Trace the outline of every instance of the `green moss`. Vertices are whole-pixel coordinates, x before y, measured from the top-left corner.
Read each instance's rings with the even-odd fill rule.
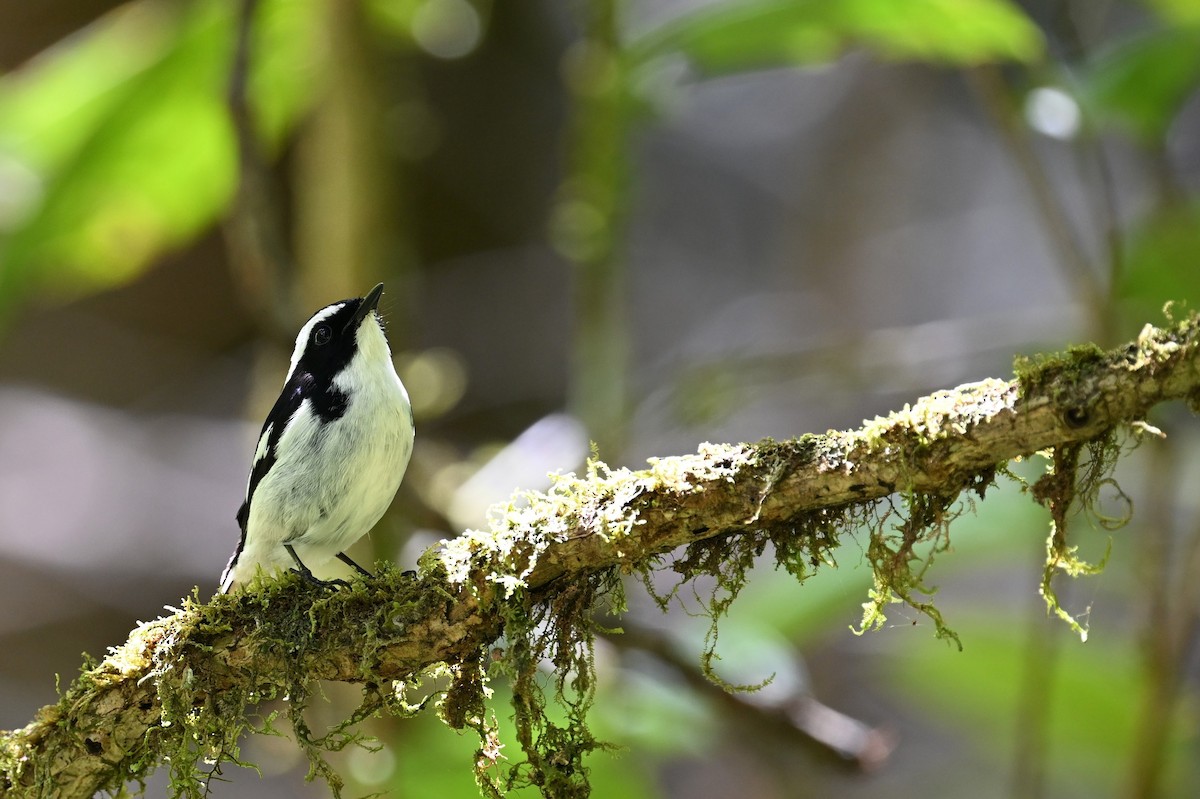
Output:
[[[1102,437],[1086,442],[1063,445],[1054,449],[1051,464],[1044,475],[1030,489],[1034,499],[1051,511],[1051,528],[1048,536],[1040,592],[1046,602],[1048,611],[1062,620],[1085,641],[1088,633],[1087,627],[1061,605],[1053,585],[1053,578],[1060,572],[1075,577],[1099,573],[1105,567],[1111,548],[1111,538],[1104,556],[1098,563],[1087,562],[1078,556],[1078,547],[1069,543],[1069,520],[1078,513],[1104,529],[1114,530],[1124,526],[1132,515],[1132,503],[1111,476],[1122,449],[1112,432]],[[1098,509],[1101,489],[1110,487],[1118,499],[1124,503],[1124,513],[1120,516],[1109,516]]]
[[[873,586],[869,593],[869,601],[863,604],[864,614],[856,633],[880,629],[886,621],[885,607],[902,601],[926,616],[934,623],[936,637],[951,641],[961,650],[963,645],[957,634],[945,624],[943,617],[931,600],[937,590],[925,584],[926,575],[937,554],[948,549],[950,544],[949,526],[965,509],[957,494],[939,495],[914,492],[904,497],[906,512],[898,514],[892,506],[871,529],[867,554],[873,571]]]
[[[1063,353],[1038,354],[1033,356],[1017,356],[1014,360],[1013,369],[1022,398],[1036,392],[1044,391],[1049,386],[1055,386],[1054,402],[1059,402],[1064,399],[1073,399],[1072,393],[1080,380],[1094,373],[1097,366],[1110,356],[1097,345],[1089,343],[1070,347]]]
[[[205,605],[194,594],[171,619],[168,638],[148,647],[141,637],[159,635],[167,631],[164,620],[143,625],[124,648],[114,652],[101,668],[139,670],[149,667],[161,710],[160,723],[149,730],[151,762],[134,764],[123,778],[149,772],[160,758],[169,765],[174,797],[205,797],[210,780],[220,777],[225,764],[254,768],[241,758],[240,741],[246,733],[280,734],[275,711],[256,717],[251,710],[273,700],[283,702],[292,737],[309,759],[308,779],[323,778],[335,797],[341,795],[342,781],[325,756],[353,745],[371,747],[376,744],[355,729],[363,720],[382,712],[402,715],[411,711],[400,692],[368,681],[380,647],[375,630],[424,606],[429,600],[414,582],[385,567],[376,581],[354,581],[349,588],[334,593],[306,584],[293,574],[260,582],[230,596],[218,596]],[[318,684],[314,675],[305,669],[344,652],[345,640],[326,638],[324,631],[350,627],[359,631],[357,658],[365,682],[360,706],[342,722],[320,733],[310,728],[305,711]],[[228,618],[254,619],[242,643],[264,660],[285,666],[284,678],[256,674],[254,657],[235,667],[242,671],[235,677],[213,671],[206,653],[227,643],[233,634]],[[349,625],[347,614],[363,600],[377,603],[379,624],[362,626]],[[205,658],[211,668],[191,668],[195,658]],[[154,652],[153,663],[141,662],[145,652]],[[371,594],[387,584],[387,594]]]

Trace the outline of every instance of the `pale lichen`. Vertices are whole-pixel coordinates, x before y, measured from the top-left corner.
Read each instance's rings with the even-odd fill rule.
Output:
[[[703,443],[695,455],[648,460],[648,469],[612,468],[597,459],[590,460],[585,478],[572,473],[552,475],[551,487],[545,492],[520,491],[507,501],[492,507],[488,513],[489,527],[485,530],[467,530],[454,538],[440,541],[434,551],[437,563],[444,569],[448,582],[455,587],[466,585],[482,568],[486,581],[502,587],[506,600],[525,585],[546,549],[582,529],[607,541],[629,537],[643,521],[634,501],[645,493],[660,492],[677,495],[703,490],[703,485],[715,481],[730,481],[748,463],[753,451],[749,446]]]
[[[937,391],[888,415],[864,421],[861,428],[849,434],[852,441],[861,442],[871,447],[893,438],[899,432],[914,434],[924,443],[964,434],[974,426],[990,419],[1002,412],[1011,410],[1016,397],[1016,387],[1010,382],[998,379],[988,379],[961,385],[953,389]]]
[[[676,497],[700,492],[716,483],[731,483],[755,456],[752,447],[703,444],[695,455],[650,460],[645,470],[611,468],[593,457],[584,476],[558,474],[546,492],[520,492],[488,513],[489,526],[440,543],[426,560],[444,571],[451,586],[466,587],[480,600],[491,604],[503,618],[506,646],[496,652],[491,670],[506,673],[513,687],[514,724],[525,760],[512,766],[502,781],[495,776],[494,726],[480,722],[487,717],[479,708],[489,676],[484,672],[460,672],[443,705],[443,716],[451,726],[474,728],[480,737],[476,776],[484,793],[491,796],[519,785],[535,785],[547,796],[586,796],[589,790],[583,757],[606,745],[592,737],[585,719],[594,697],[593,613],[603,604],[619,615],[624,605],[619,571],[612,567],[576,575],[556,584],[552,598],[542,602],[531,595],[528,581],[549,547],[572,536],[589,535],[614,545],[619,558],[630,560],[625,567],[649,571],[652,556],[641,554],[634,535],[644,522],[641,496]],[[566,710],[565,721],[552,721],[546,714],[547,699],[537,675],[545,662],[554,664],[554,702]],[[498,598],[483,589],[486,585],[499,587]]]

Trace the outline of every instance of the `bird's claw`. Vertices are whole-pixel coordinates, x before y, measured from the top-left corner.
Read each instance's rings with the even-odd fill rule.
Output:
[[[293,568],[289,570],[299,575],[307,582],[313,585],[324,588],[351,588],[350,583],[343,579],[338,578],[327,580],[323,580],[316,577],[310,570],[302,570],[298,568]]]

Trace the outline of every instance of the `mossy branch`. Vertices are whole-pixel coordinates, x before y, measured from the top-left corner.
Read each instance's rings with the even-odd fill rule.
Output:
[[[577,644],[591,642],[585,614],[621,572],[650,573],[667,553],[686,547],[671,565],[686,577],[705,572],[725,575],[724,589],[733,594],[745,578],[745,564],[772,542],[778,561],[799,575],[823,561],[853,514],[898,494],[909,515],[884,536],[885,546],[869,548],[880,603],[924,589],[914,542],[931,541],[937,549],[953,500],[968,489],[982,494],[1000,467],[1018,456],[1106,439],[1121,426],[1139,422],[1158,403],[1179,398],[1200,407],[1200,323],[1195,316],[1164,329],[1147,327],[1137,340],[1110,352],[1087,348],[1019,365],[1016,381],[989,380],[938,393],[853,431],[739,445],[703,445],[696,455],[658,459],[643,471],[611,470],[597,463],[584,477],[563,476],[547,494],[528,495],[497,514],[490,531],[471,531],[429,553],[418,576],[388,571],[330,594],[290,577],[205,603],[190,599],[181,610],[139,627],[101,663],[87,666],[56,704],[42,709],[27,727],[0,735],[0,796],[87,797],[140,780],[166,760],[181,782],[237,758],[248,705],[285,695],[300,704],[314,679],[346,681],[364,685],[362,717],[377,709],[408,712],[404,691],[430,666],[447,663],[455,686],[442,698],[442,715],[453,725],[481,732],[480,769],[497,758],[480,688],[497,639],[505,631],[515,686],[527,683],[540,655],[566,659],[578,668],[565,688],[572,718],[586,709],[591,685],[578,674],[589,667]],[[1062,472],[1067,459],[1059,457],[1054,479],[1032,492],[1055,511],[1055,537],[1061,536],[1062,504],[1074,490]],[[532,711],[530,725],[558,747],[575,748],[568,761],[601,744],[568,735]],[[530,780],[550,793],[557,778],[532,750],[538,745],[527,729]],[[349,740],[341,728],[322,740],[301,740],[308,748]],[[537,635],[558,637],[548,644],[527,645]]]

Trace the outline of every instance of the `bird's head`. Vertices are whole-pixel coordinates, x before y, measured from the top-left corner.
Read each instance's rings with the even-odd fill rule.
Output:
[[[292,357],[289,378],[299,369],[325,381],[332,381],[350,369],[368,369],[385,365],[391,370],[391,354],[378,317],[377,308],[383,289],[382,282],[361,298],[353,298],[333,303],[316,312],[298,333]]]

